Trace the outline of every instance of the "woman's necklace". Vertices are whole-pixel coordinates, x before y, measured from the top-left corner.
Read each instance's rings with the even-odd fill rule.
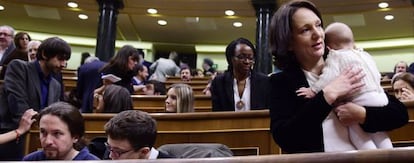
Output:
[[[239,95],[239,100],[236,104],[236,108],[239,110],[243,109],[245,107],[245,103],[242,100],[243,93],[245,88],[246,80],[247,79],[243,79],[245,80],[237,81],[237,87]]]

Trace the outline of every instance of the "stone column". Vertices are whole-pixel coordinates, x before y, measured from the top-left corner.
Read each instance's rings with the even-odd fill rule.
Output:
[[[117,18],[119,12],[118,10],[123,8],[124,6],[123,0],[97,0],[97,1],[99,5],[99,11],[100,13],[98,26],[97,41],[95,55],[103,61],[107,61],[111,59],[111,58],[114,54],[115,50],[116,30],[116,26]]]
[[[265,74],[271,73],[272,71],[272,57],[269,51],[269,28],[273,14],[274,11],[276,7],[276,0],[251,0],[252,4],[255,9],[256,13],[256,51],[257,59],[256,61],[254,70],[257,72],[261,72]]]

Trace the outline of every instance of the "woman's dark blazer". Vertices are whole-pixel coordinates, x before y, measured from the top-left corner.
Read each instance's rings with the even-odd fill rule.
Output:
[[[234,98],[233,85],[234,79],[232,73],[227,70],[225,73],[217,76],[212,82],[211,89],[212,106],[212,111],[234,111],[235,105]],[[255,72],[251,72],[251,110],[269,109],[268,108],[267,102],[269,86],[269,81],[267,76],[261,73]]]
[[[290,153],[313,152],[323,152],[324,150],[322,123],[333,108],[326,101],[321,90],[313,99],[307,99],[297,96],[295,91],[301,87],[310,87],[303,72],[298,66],[270,76],[270,104],[271,132],[276,143],[281,147],[283,151]],[[366,118],[365,123],[360,125],[364,131],[369,132],[386,131],[394,129],[402,126],[408,122],[408,114],[405,106],[393,96],[387,95],[389,100],[388,106],[380,107],[366,107]]]

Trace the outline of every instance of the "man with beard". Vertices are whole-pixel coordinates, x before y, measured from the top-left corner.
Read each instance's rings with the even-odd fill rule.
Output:
[[[186,82],[190,82],[192,78],[191,71],[189,67],[187,66],[183,66],[180,71],[180,75],[181,81]]]
[[[34,152],[28,155],[23,158],[24,161],[58,160],[99,160],[96,156],[90,153],[86,146],[83,138],[85,131],[84,119],[80,113],[77,108],[65,102],[57,102],[42,110],[39,115],[39,119],[40,141],[42,149]]]
[[[8,56],[15,48],[15,46],[13,42],[14,36],[14,30],[12,27],[5,25],[1,26],[0,27],[0,66],[4,65],[3,64],[3,62]]]
[[[52,75],[60,72],[66,65],[67,60],[71,57],[71,49],[67,42],[57,37],[52,37],[43,41],[39,47],[37,54],[37,60],[33,62],[29,62],[18,60],[14,60],[9,63],[5,76],[3,87],[0,91],[0,133],[4,133],[17,128],[20,119],[23,113],[28,109],[32,109],[38,112],[52,103],[59,101],[61,95],[62,87],[61,85]],[[16,137],[20,137],[20,138],[5,144],[0,145],[0,160],[20,160],[23,156],[25,135],[16,132]]]

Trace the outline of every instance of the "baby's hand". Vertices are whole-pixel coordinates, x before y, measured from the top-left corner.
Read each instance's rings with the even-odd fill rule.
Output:
[[[311,88],[302,87],[300,88],[296,91],[298,97],[299,96],[304,96],[306,98],[312,98],[317,94],[315,93],[311,90]]]

